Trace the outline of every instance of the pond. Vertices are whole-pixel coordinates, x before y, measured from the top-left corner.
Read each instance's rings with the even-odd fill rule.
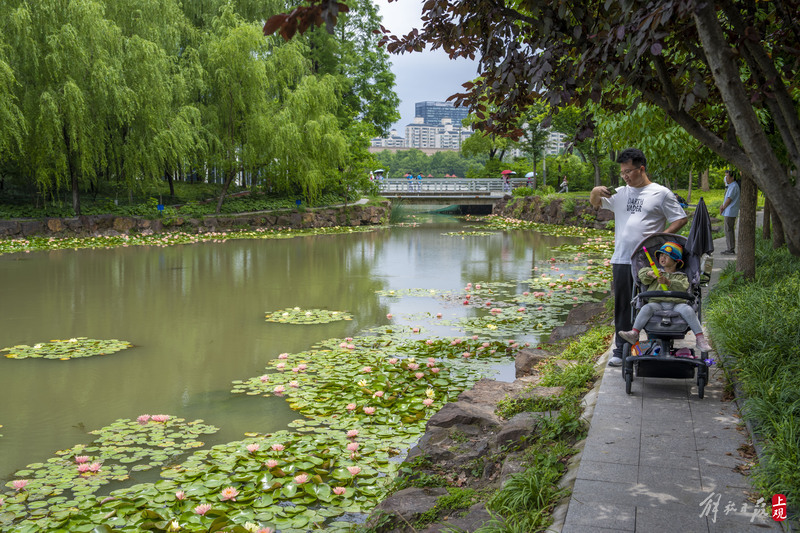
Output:
[[[142,414],[166,413],[189,420],[201,419],[221,430],[203,440],[208,445],[242,439],[245,433],[269,433],[283,429],[298,416],[283,398],[231,394],[232,382],[257,377],[278,354],[302,352],[323,339],[353,337],[370,328],[385,326],[405,331],[420,326],[423,336],[465,335],[459,319],[486,316],[490,306],[464,305],[465,286],[470,283],[498,287],[520,294],[529,289],[534,266],[547,266],[553,247],[583,242],[582,238],[550,236],[530,231],[476,231],[458,218],[418,214],[418,224],[350,234],[307,236],[290,239],[238,240],[166,247],[146,246],[8,254],[0,256],[0,287],[5,313],[0,325],[0,348],[81,337],[125,340],[134,347],[114,354],[65,361],[0,357],[0,480],[5,484],[17,469],[52,456],[54,452],[96,438],[88,433],[121,418],[135,419]],[[265,314],[294,307],[344,311],[353,318],[324,324],[298,325],[265,321]],[[546,328],[514,335],[516,341],[536,343]],[[501,379],[513,379],[513,365],[497,365]],[[561,319],[570,306],[558,310]],[[560,273],[572,274],[568,265]]]

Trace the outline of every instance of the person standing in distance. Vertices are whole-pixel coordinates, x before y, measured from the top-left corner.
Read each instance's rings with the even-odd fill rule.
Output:
[[[727,249],[721,252],[721,255],[735,255],[735,243],[736,239],[735,230],[736,219],[739,212],[740,186],[735,179],[731,170],[725,170],[725,176],[726,190],[723,202],[720,208],[720,212],[724,219],[724,230],[726,241]]]
[[[620,175],[626,185],[613,192],[604,186],[594,187],[590,194],[590,204],[611,210],[615,217],[615,249],[611,258],[616,340],[609,366],[620,366],[622,362],[622,347],[625,341],[619,335],[619,331],[629,331],[632,327],[632,315],[631,302],[634,280],[631,270],[630,259],[636,245],[649,235],[659,232],[675,233],[687,223],[687,216],[672,192],[664,186],[651,182],[646,172],[646,159],[641,149],[629,148],[619,154],[617,161],[620,165]]]

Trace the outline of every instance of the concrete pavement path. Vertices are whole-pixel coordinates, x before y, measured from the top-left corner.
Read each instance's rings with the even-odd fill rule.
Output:
[[[566,533],[614,532],[667,533],[782,531],[781,527],[748,499],[749,480],[735,469],[744,461],[738,449],[749,441],[746,432],[741,428],[738,410],[735,402],[722,400],[724,383],[721,371],[714,365],[703,400],[698,398],[695,380],[634,378],[631,396],[626,394],[620,368],[605,367],[610,351],[601,360],[603,374],[599,384],[587,397],[588,408],[584,416],[590,420],[590,430],[580,453],[573,458],[565,483],[572,488],[571,500],[554,512],[555,522],[550,530]],[[714,268],[710,287],[718,281],[720,272],[734,256],[719,255],[726,247],[723,238],[715,240]],[[694,336],[690,333],[675,345],[694,346]]]

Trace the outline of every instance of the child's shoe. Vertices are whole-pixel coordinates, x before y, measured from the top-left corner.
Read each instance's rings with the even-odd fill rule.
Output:
[[[705,337],[702,333],[701,335],[696,336],[696,349],[701,352],[708,352],[712,350],[712,347],[708,343]]]
[[[639,332],[634,330],[628,331],[621,331],[617,334],[623,339],[633,345],[639,342]]]

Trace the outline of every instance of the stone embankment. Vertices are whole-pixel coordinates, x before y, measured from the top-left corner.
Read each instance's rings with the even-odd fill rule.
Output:
[[[551,195],[543,197],[539,196],[515,197],[507,196],[493,207],[493,214],[501,216],[547,224],[577,226],[604,229],[613,218],[613,214],[610,210],[594,208],[587,199],[573,198],[555,198]]]
[[[390,203],[386,201],[378,205],[354,205],[296,211],[276,211],[224,216],[210,216],[195,218],[178,216],[153,219],[127,216],[107,215],[89,215],[66,218],[22,219],[0,220],[0,237],[18,238],[39,235],[58,237],[79,236],[119,235],[133,232],[147,234],[180,231],[191,233],[200,233],[246,229],[269,228],[284,228],[303,229],[340,226],[378,225],[388,221],[391,209]]]
[[[560,353],[537,348],[520,351],[515,360],[515,381],[507,382],[485,379],[478,381],[473,388],[460,394],[457,401],[447,404],[429,419],[425,433],[403,462],[413,467],[412,479],[445,474],[448,485],[476,489],[499,489],[513,474],[524,471],[523,456],[526,448],[538,429],[542,418],[558,414],[553,412],[522,412],[505,421],[496,414],[497,404],[506,398],[523,400],[559,396],[564,388],[540,386],[536,368],[539,363],[550,358],[563,368],[572,363],[559,358]],[[444,487],[411,487],[396,492],[379,504],[372,513],[367,526],[380,533],[431,533],[457,530],[465,532],[474,531],[490,521],[491,517],[484,503],[475,503],[466,513],[457,513],[453,516],[439,516],[436,523],[419,526],[420,518],[436,509],[437,499],[449,493]],[[564,325],[555,329],[551,336],[551,341],[585,333],[589,328],[588,322],[604,311],[604,303],[589,302],[572,309]]]

